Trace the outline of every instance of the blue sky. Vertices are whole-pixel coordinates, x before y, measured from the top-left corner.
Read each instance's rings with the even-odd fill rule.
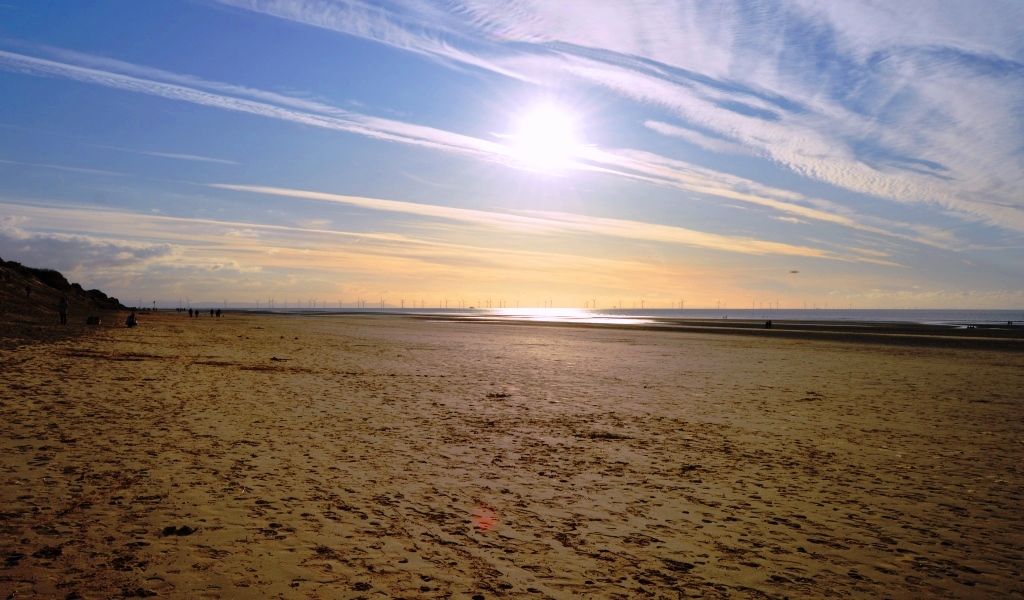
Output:
[[[1016,1],[818,2],[519,1],[161,0],[92,3],[0,0],[0,257],[63,270],[71,279],[125,299],[260,302],[380,303],[496,302],[606,307],[643,301],[649,306],[768,305],[797,306],[1024,308],[1024,4]]]

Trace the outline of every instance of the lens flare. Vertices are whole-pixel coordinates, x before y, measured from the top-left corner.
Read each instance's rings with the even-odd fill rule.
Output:
[[[471,519],[474,527],[478,530],[483,531],[489,531],[497,524],[497,516],[494,511],[486,507],[477,507],[474,511]]]

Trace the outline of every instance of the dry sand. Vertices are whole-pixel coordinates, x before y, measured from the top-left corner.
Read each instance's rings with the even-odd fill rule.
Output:
[[[144,316],[139,329],[98,329],[70,339],[0,351],[0,598],[98,598],[153,595],[177,598],[630,598],[729,597],[1011,598],[1024,596],[1024,524],[1022,518],[1024,435],[1024,353],[670,332],[432,321],[395,317],[274,317],[231,314],[221,319],[162,313]]]

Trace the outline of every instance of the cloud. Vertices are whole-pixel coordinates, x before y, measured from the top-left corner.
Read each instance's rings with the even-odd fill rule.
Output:
[[[508,228],[536,233],[559,233],[592,234],[629,239],[685,245],[723,251],[753,254],[772,254],[839,259],[840,257],[821,250],[802,246],[708,233],[684,228],[620,219],[601,218],[549,211],[528,211],[521,215],[404,202],[271,187],[227,184],[209,184],[214,188],[274,195],[346,204],[374,210],[393,212],[458,221],[493,227]]]
[[[86,145],[99,148],[141,155],[197,162],[202,162],[218,164],[235,165],[241,164],[235,161],[190,154],[171,153],[150,151],[137,150],[94,144],[86,144]]]
[[[324,219],[310,219],[298,221],[298,225],[299,225],[305,228],[318,229],[323,229],[330,225],[331,221]]]
[[[61,165],[35,163],[15,161],[0,159],[0,164],[6,164],[56,170],[85,174],[122,177],[127,175],[126,174],[118,172]]]
[[[231,273],[236,274],[250,274],[262,272],[263,268],[259,266],[244,266],[235,261],[229,261],[226,263],[216,263],[205,266],[205,271],[217,272],[221,272],[221,274]]]
[[[391,304],[423,294],[434,306],[437,298],[463,298],[473,305],[479,296],[523,300],[524,306],[554,294],[557,304],[582,305],[582,298],[600,297],[599,307],[637,296],[685,299],[688,307],[713,305],[719,298],[739,307],[757,291],[743,282],[765,277],[765,273],[799,270],[792,294],[779,297],[785,303],[816,299],[820,306],[822,295],[847,288],[887,290],[875,302],[855,291],[839,293],[857,306],[907,305],[893,291],[915,288],[915,306],[983,306],[995,308],[1020,305],[1022,290],[999,292],[1011,278],[993,279],[992,292],[974,292],[958,301],[955,295],[927,297],[925,292],[949,287],[933,274],[893,268],[885,248],[857,245],[834,251],[849,255],[841,262],[787,254],[781,269],[777,255],[696,250],[684,243],[617,237],[636,244],[612,244],[604,231],[633,226],[626,222],[546,211],[515,216],[550,222],[543,234],[531,235],[528,247],[507,242],[520,236],[521,229],[438,217],[427,217],[450,228],[444,236],[365,233],[203,218],[196,219],[69,204],[0,200],[0,256],[34,266],[57,267],[73,280],[123,298],[176,299],[179,295],[220,302],[226,294],[229,300],[310,297],[352,302],[356,296],[373,299],[382,296]],[[601,239],[600,246],[614,250],[598,256],[564,240],[589,238]],[[643,237],[680,235],[675,229],[649,230],[640,222]],[[864,269],[872,260],[888,265],[887,270]],[[109,256],[125,251],[117,265],[106,265]],[[952,259],[946,274],[965,269]],[[254,232],[256,236],[228,236],[227,231]]]
[[[240,229],[234,228],[230,228],[224,231],[224,236],[234,237],[257,238],[259,237],[259,233],[251,228]]]
[[[619,51],[563,41],[559,36],[515,34],[518,25],[496,37],[490,30],[499,20],[486,18],[464,23],[465,17],[447,15],[438,31],[464,41],[487,36],[489,61],[498,61],[524,74],[574,75],[581,81],[601,85],[642,102],[658,104],[676,112],[686,127],[650,120],[644,124],[653,131],[685,139],[716,151],[753,154],[774,160],[807,177],[883,198],[940,203],[956,216],[1024,232],[1024,206],[1014,194],[1023,178],[1018,174],[996,172],[999,189],[971,188],[950,161],[895,147],[877,117],[857,113],[824,96],[805,90],[798,93],[776,82],[780,90],[722,79],[677,65],[693,65],[658,53],[625,54],[620,42],[608,43]],[[427,148],[515,166],[514,153],[505,145],[434,128],[358,114],[313,101],[51,48],[50,53],[97,67],[123,71],[119,73],[0,51],[0,68],[41,76],[59,77]],[[942,245],[936,238],[918,238],[867,224],[850,210],[815,199],[639,150],[590,148],[574,167],[759,205],[797,218],[816,220],[915,242]],[[403,37],[407,46],[427,35],[418,29],[401,30],[411,19],[392,19],[387,31]],[[1005,116],[1006,90],[996,90],[985,97],[1002,105],[977,112]],[[1001,163],[975,147],[966,152],[981,164],[978,172]],[[293,20],[312,18],[325,3],[307,2]],[[989,140],[980,130],[969,135],[950,134],[952,146],[963,148],[962,139]],[[452,60],[461,55],[447,42],[430,47]],[[291,11],[295,3],[281,0],[256,5]],[[364,6],[357,14],[387,16],[388,10]],[[990,128],[1005,136],[1014,131],[993,121]],[[929,128],[919,128],[918,139],[934,135]],[[513,51],[496,41],[515,40]],[[426,8],[414,8],[410,14],[419,15]],[[447,14],[436,6],[432,13]]]
[[[395,212],[426,217],[446,219],[481,225],[498,226],[536,232],[550,228],[551,224],[545,220],[511,214],[390,200],[333,194],[264,186],[225,184],[208,184],[213,188],[273,195],[345,204],[378,211]]]
[[[96,270],[107,271],[141,267],[153,261],[173,256],[178,249],[171,243],[149,243],[120,239],[56,232],[33,232],[25,229],[31,220],[23,216],[10,215],[0,219],[0,255],[27,255],[32,257],[33,266],[42,266],[59,270],[66,273],[78,273],[84,270]]]
[[[869,0],[830,3],[790,0],[764,5],[735,0],[707,3],[628,0],[546,2],[530,1],[393,2],[383,6],[337,0],[221,0],[224,4],[369,39],[453,63],[565,88],[567,78],[583,86],[598,86],[634,101],[673,113],[678,125],[649,119],[647,128],[715,151],[754,155],[774,162],[803,177],[891,201],[936,205],[1008,230],[1024,231],[1024,203],[1017,193],[1024,181],[1024,143],[1024,45],[1018,32],[1024,19],[1024,5],[1014,0],[992,0],[981,10],[956,1],[926,0],[897,10]]]
[[[523,74],[503,68],[500,63],[489,59],[487,55],[505,53],[499,45],[477,35],[462,35],[465,28],[464,16],[450,10],[455,6],[439,3],[398,0],[386,6],[361,1],[331,0],[216,0],[218,3],[320,28],[373,40],[400,49],[420,54],[454,67],[468,66],[498,73],[515,78],[524,78]],[[457,39],[459,44],[451,43]]]
[[[802,246],[731,236],[726,236],[696,231],[689,229],[627,220],[593,217],[548,211],[531,211],[527,214],[534,214],[561,224],[570,231],[608,236],[686,245],[730,252],[737,252],[751,254],[770,254],[839,259],[827,251]]]
[[[356,114],[315,102],[218,82],[213,82],[105,58],[49,49],[53,53],[90,64],[173,81],[169,83],[7,52],[0,50],[0,68],[38,76],[59,77],[223,109],[241,112],[448,152],[513,166],[520,166],[513,149],[505,145],[430,127]],[[849,210],[846,216],[809,207],[799,203],[829,206],[825,202],[788,191],[762,185],[750,180],[638,150],[587,147],[582,149],[573,168],[677,188],[726,199],[750,203],[807,219],[812,219],[879,234],[907,238],[880,228],[858,224]],[[212,93],[181,84],[187,84],[224,93],[234,93],[258,100]],[[683,130],[651,121],[650,126],[663,131]],[[151,153],[163,156],[192,156]]]
[[[644,122],[644,126],[663,135],[679,138],[713,152],[738,155],[753,155],[754,151],[750,148],[720,136],[712,136],[693,129],[680,127],[654,120],[648,120]]]
[[[362,135],[377,139],[397,142],[498,161],[511,162],[509,149],[500,144],[433,128],[351,113],[319,104],[260,91],[170,74],[153,69],[141,69],[146,73],[189,82],[216,90],[230,90],[239,94],[277,102],[284,106],[245,98],[214,93],[174,83],[168,83],[58,62],[0,50],[0,68],[15,72],[44,77],[58,77],[138,93],[150,95],[317,127]],[[305,112],[289,107],[296,105],[311,109],[324,110],[327,114]]]
[[[363,287],[378,282],[436,291],[442,285],[474,294],[486,289],[530,290],[538,286],[551,290],[577,286],[626,289],[640,278],[653,288],[672,289],[691,274],[690,267],[619,258],[598,258],[558,252],[493,248],[495,233],[481,237],[482,245],[455,244],[395,234],[367,234],[205,219],[192,219],[76,206],[7,204],[0,202],[0,214],[9,214],[0,230],[0,251],[6,259],[28,260],[35,266],[55,266],[87,286],[106,285],[103,290],[133,298],[143,284],[148,293],[164,293],[167,298],[199,290],[220,294],[223,289],[255,290],[320,294],[341,288],[344,281],[357,280]],[[231,230],[259,232],[259,237],[224,235]],[[120,261],[110,261],[106,256],[121,253]],[[47,231],[32,231],[32,225],[45,226]],[[123,231],[132,231],[133,239],[124,239]],[[77,258],[84,251],[87,261]]]

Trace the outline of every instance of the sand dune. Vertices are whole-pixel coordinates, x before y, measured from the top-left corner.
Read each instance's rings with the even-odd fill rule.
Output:
[[[140,329],[100,329],[90,335],[0,352],[0,598],[172,597],[177,598],[633,598],[1010,597],[1024,595],[1021,455],[1024,424],[1024,354],[1014,351],[982,351],[676,332],[431,321],[394,317],[282,317],[237,315],[192,319],[170,312],[144,316]]]

